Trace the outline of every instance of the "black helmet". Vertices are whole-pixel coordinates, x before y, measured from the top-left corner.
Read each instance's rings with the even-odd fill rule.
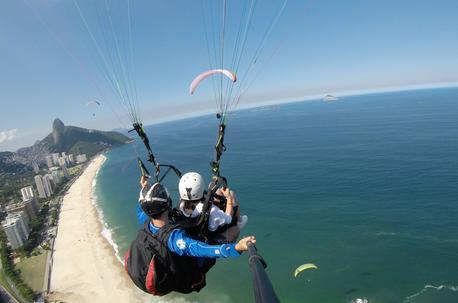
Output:
[[[155,183],[150,188],[146,187],[141,191],[140,196],[140,201],[142,210],[150,217],[159,215],[165,211],[171,209],[172,202],[169,194],[167,190],[163,185],[159,183]]]

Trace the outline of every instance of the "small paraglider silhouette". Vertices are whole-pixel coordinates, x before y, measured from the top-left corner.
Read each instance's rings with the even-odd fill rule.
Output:
[[[86,103],[86,107],[90,107],[97,106],[97,107],[101,105],[101,103],[97,101],[90,101]],[[94,113],[93,111],[92,116],[95,117],[95,112]]]

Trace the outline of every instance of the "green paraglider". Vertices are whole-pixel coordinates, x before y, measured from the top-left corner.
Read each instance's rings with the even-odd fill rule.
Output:
[[[302,265],[297,268],[296,269],[294,273],[294,277],[296,277],[303,271],[309,269],[315,269],[319,268],[315,265],[311,263],[307,263]]]

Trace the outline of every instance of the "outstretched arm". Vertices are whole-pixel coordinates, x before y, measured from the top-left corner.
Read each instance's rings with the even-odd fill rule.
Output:
[[[186,235],[183,230],[174,230],[171,234],[168,240],[168,246],[171,251],[179,255],[198,257],[215,258],[221,258],[238,257],[242,252],[247,250],[247,242],[250,241],[254,243],[256,242],[255,237],[247,237],[241,240],[236,244],[210,245],[200,241],[193,239]]]

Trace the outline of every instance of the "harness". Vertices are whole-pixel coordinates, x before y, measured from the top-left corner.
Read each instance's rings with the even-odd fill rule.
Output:
[[[145,292],[155,295],[160,296],[166,295],[172,291],[183,293],[197,292],[205,286],[205,274],[208,268],[199,266],[197,258],[186,256],[180,256],[170,251],[167,243],[171,233],[176,229],[181,227],[177,224],[168,224],[159,229],[156,233],[152,234],[148,227],[149,222],[146,222],[141,230],[139,230],[136,238],[131,245],[125,256],[124,263],[125,269],[136,286]]]
[[[205,232],[207,228],[213,198],[215,197],[218,188],[227,186],[227,181],[225,177],[220,176],[220,160],[223,153],[226,149],[224,144],[225,128],[225,124],[221,121],[218,128],[218,134],[215,146],[215,159],[211,162],[212,174],[213,172],[212,180],[208,187],[207,192],[204,197],[202,212],[198,217],[192,220],[185,220],[181,223],[180,217],[176,211],[172,211],[172,220],[200,239],[206,240]],[[133,129],[129,130],[129,132],[135,131],[141,139],[147,150],[147,161],[153,164],[155,168],[155,173],[154,175],[155,181],[159,183],[163,181],[170,171],[173,171],[180,179],[182,175],[181,171],[172,165],[166,164],[159,164],[157,161],[150,145],[148,137],[143,128],[142,123],[138,122],[133,123]],[[140,158],[137,158],[138,165],[142,175],[146,177],[152,177],[148,170]],[[167,167],[167,169],[161,176],[161,168]],[[218,113],[216,118],[222,118]],[[221,199],[224,205],[224,199]]]

